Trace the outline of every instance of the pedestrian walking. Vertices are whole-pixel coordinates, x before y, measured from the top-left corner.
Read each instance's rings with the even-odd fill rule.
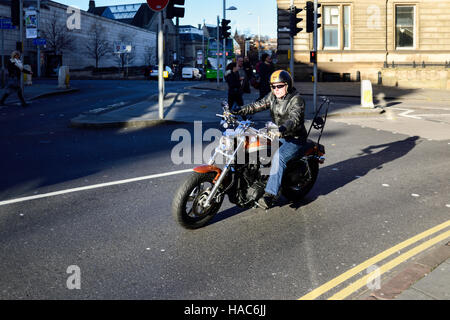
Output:
[[[242,94],[243,94],[242,87],[242,82],[237,64],[234,61],[227,66],[225,78],[227,82],[228,86],[228,104],[231,109],[236,105],[240,107],[244,105]]]
[[[21,60],[20,59],[20,51],[13,51],[11,54],[11,59],[7,60],[8,80],[6,87],[6,90],[0,101],[0,105],[4,105],[7,98],[11,93],[16,92],[21,102],[22,107],[25,107],[29,105],[25,100],[23,96],[23,92],[21,86],[21,81],[22,73],[32,74],[32,71],[25,70]]]
[[[269,54],[265,53],[261,55],[261,62],[259,65],[259,72],[258,70],[260,80],[259,81],[259,88],[260,92],[259,99],[261,99],[271,92],[270,81],[270,77],[274,71],[274,68],[271,57]]]
[[[238,71],[242,82],[242,89],[243,93],[251,93],[249,81],[249,79],[245,70],[244,62],[244,58],[243,57],[239,57],[237,60]]]

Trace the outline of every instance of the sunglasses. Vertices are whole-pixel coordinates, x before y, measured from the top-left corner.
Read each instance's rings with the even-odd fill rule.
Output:
[[[274,89],[280,89],[286,86],[286,84],[281,84],[283,85],[271,85],[271,88]]]

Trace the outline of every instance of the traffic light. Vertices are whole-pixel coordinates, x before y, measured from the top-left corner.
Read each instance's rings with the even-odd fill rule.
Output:
[[[310,51],[310,62],[313,63],[317,63],[317,52],[315,51]]]
[[[17,26],[21,25],[20,24],[20,0],[12,0],[11,3],[11,17],[12,25]]]
[[[309,33],[314,32],[314,2],[312,1],[307,1],[306,6],[306,31]],[[319,19],[321,16],[321,14],[317,13],[317,28],[320,28],[321,24],[318,23]],[[321,6],[319,3],[317,8],[318,10]]]
[[[221,39],[226,39],[230,37],[231,36],[231,32],[229,31],[231,28],[232,27],[227,25],[231,23],[231,20],[222,19],[221,24],[220,33]]]
[[[183,18],[185,13],[185,8],[179,7],[175,7],[175,5],[177,5],[181,6],[185,4],[185,0],[170,0],[167,6],[166,11],[166,18],[169,19],[173,19],[174,17],[178,17]]]
[[[301,32],[304,29],[302,28],[298,28],[297,25],[300,22],[304,20],[301,18],[297,18],[297,15],[304,10],[296,7],[297,6],[293,6],[291,7],[290,8],[289,26],[290,30],[290,36],[293,37],[297,35],[297,33]]]

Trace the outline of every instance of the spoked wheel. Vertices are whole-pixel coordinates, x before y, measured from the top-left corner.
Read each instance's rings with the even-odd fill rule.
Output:
[[[172,208],[173,213],[177,221],[184,227],[188,229],[194,229],[202,227],[208,223],[218,211],[222,203],[223,199],[212,199],[210,205],[206,207],[204,205],[214,185],[213,181],[216,175],[216,172],[202,173],[194,172],[180,187],[176,193],[173,203]]]
[[[308,165],[303,161],[297,161],[289,166],[284,175],[282,182],[282,193],[285,197],[291,201],[299,201],[307,195],[312,188],[317,178],[319,169],[318,162],[314,160],[309,160]]]

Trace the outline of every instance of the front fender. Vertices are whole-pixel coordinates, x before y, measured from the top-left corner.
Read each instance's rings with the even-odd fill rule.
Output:
[[[203,165],[195,168],[192,170],[198,173],[202,173],[215,172],[217,173],[213,183],[215,183],[220,176],[222,172],[222,170],[216,166],[212,165]]]

